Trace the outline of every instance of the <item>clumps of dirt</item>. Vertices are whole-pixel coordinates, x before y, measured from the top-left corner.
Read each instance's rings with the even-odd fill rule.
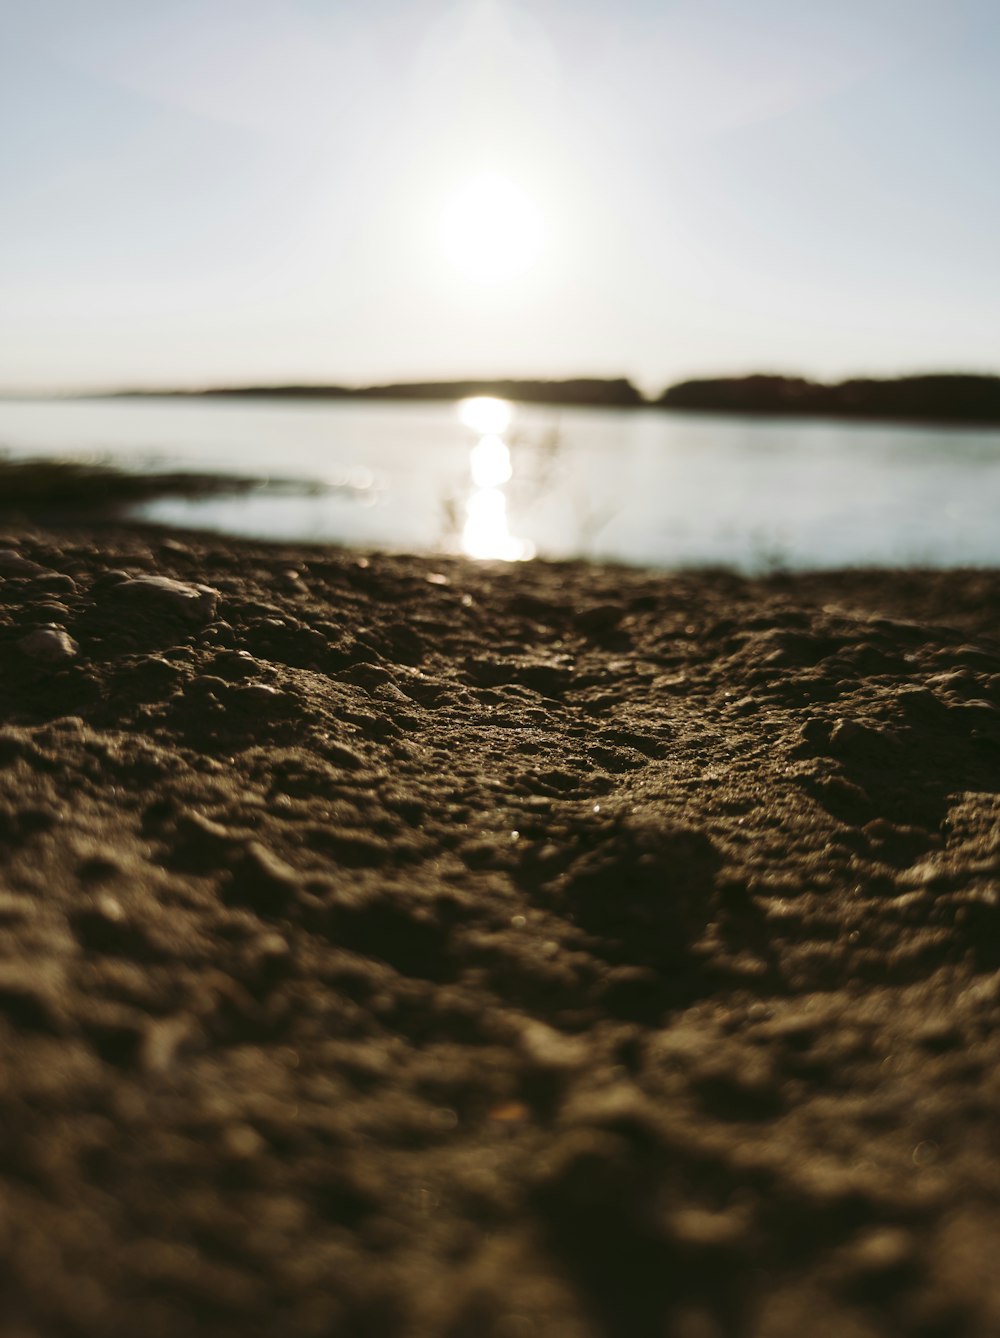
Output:
[[[719,573],[669,576],[569,565],[494,566],[259,545],[133,528],[67,529],[0,535],[0,1126],[0,1269],[11,1332],[81,1337],[274,1334],[443,1338],[789,1338],[798,1334],[977,1338],[1000,1329],[993,1242],[1000,1227],[1000,1156],[996,1143],[1000,946],[1000,578],[991,573],[856,573],[749,581]]]

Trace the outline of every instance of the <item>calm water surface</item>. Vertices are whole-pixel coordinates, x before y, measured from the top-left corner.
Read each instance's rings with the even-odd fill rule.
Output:
[[[170,467],[291,479],[323,485],[312,496],[268,492],[196,502],[164,499],[135,510],[141,518],[268,538],[315,540],[399,551],[453,551],[485,558],[584,556],[666,568],[710,564],[754,572],[776,566],[803,569],[865,564],[1000,565],[1000,431],[705,416],[665,411],[578,410],[467,401],[463,404],[377,403],[217,400],[0,401],[0,449],[15,455],[101,458],[141,469]]]

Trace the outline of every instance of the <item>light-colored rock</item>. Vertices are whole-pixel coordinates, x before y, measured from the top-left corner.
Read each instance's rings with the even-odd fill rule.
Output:
[[[57,628],[39,628],[19,640],[18,647],[24,654],[36,659],[53,663],[74,658],[79,652],[79,645],[64,630]]]
[[[127,579],[113,587],[114,595],[133,602],[137,605],[171,611],[195,622],[209,621],[214,617],[220,593],[214,588],[200,584],[187,584],[167,577],[157,576],[141,576]]]

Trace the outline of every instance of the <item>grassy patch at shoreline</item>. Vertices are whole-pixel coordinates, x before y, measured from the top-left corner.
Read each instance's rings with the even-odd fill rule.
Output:
[[[102,462],[60,459],[15,459],[0,457],[0,516],[61,512],[76,516],[120,516],[126,508],[154,499],[169,496],[193,499],[215,496],[239,495],[261,490],[310,493],[323,486],[308,481],[273,479],[185,471],[147,472],[132,471]]]

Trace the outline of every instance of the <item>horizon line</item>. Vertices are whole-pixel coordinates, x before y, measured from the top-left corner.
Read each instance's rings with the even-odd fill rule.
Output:
[[[989,380],[1000,377],[999,370],[933,367],[890,374],[858,372],[836,378],[816,377],[799,372],[770,370],[700,372],[667,381],[657,395],[644,392],[632,377],[624,373],[616,375],[575,374],[567,376],[488,375],[419,378],[366,382],[349,382],[287,379],[230,383],[109,385],[41,388],[0,387],[0,400],[50,400],[222,396],[312,394],[351,397],[380,397],[403,398],[405,390],[424,391],[477,387],[520,386],[525,387],[620,386],[634,393],[642,404],[655,406],[674,388],[705,383],[764,381],[798,383],[828,390],[860,381],[880,384],[909,382],[928,378]]]

